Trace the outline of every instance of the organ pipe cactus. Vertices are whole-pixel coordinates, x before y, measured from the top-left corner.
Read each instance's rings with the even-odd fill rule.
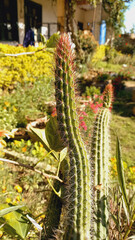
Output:
[[[110,102],[110,95],[108,89],[104,94],[104,107],[98,114],[95,123],[92,145],[92,156],[90,158],[87,152],[79,130],[79,125],[75,101],[75,71],[73,62],[74,58],[69,38],[67,34],[62,34],[59,39],[56,51],[55,87],[57,118],[60,134],[67,148],[68,146],[70,163],[67,185],[68,185],[65,198],[67,198],[66,216],[64,217],[63,224],[63,231],[59,231],[58,240],[76,240],[107,239],[107,222],[108,218],[106,197],[107,199],[107,165],[108,149],[105,144],[108,143],[108,122]],[[103,190],[97,190],[96,188],[102,186],[104,186]],[[94,207],[95,211],[92,211]],[[95,218],[95,224],[94,221],[94,216]],[[95,188],[96,190],[94,195]]]
[[[98,114],[96,118],[94,129],[94,133],[92,143],[92,156],[91,158],[94,165],[94,177],[95,177],[94,181],[95,201],[95,207],[94,211],[95,215],[95,222],[94,227],[95,233],[95,237],[94,239],[102,240],[103,239],[109,239],[107,238],[108,232],[107,234],[108,216],[107,204],[108,186],[108,145],[108,127],[109,113],[108,109],[101,109]]]
[[[60,132],[63,139],[67,144],[69,149],[70,165],[69,175],[68,200],[68,206],[67,215],[65,219],[64,226],[64,231],[62,239],[67,240],[72,240],[70,239],[79,240],[90,240],[91,203],[91,199],[90,176],[90,166],[88,156],[83,142],[79,130],[79,126],[78,119],[76,111],[75,102],[75,91],[74,84],[75,78],[73,62],[74,57],[72,52],[71,45],[68,35],[64,34],[61,36],[57,46],[56,63],[55,81],[56,97],[56,102],[57,116]]]
[[[98,113],[95,120],[93,135],[91,153],[91,159],[94,171],[94,192],[95,198],[94,219],[95,217],[94,226],[94,239],[101,240],[105,239],[107,240],[108,238],[108,214],[109,216],[108,209],[107,201],[108,193],[108,170],[109,148],[109,134],[108,130],[109,130],[108,126],[109,124],[110,110],[112,102],[113,93],[113,89],[111,84],[108,84],[105,89],[103,93],[104,98],[103,101],[103,107]]]

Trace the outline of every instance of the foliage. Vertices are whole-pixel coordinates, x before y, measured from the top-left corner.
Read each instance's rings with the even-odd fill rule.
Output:
[[[115,95],[118,94],[119,91],[124,89],[125,87],[125,82],[124,84],[125,78],[123,75],[119,74],[115,76],[114,76],[112,80],[112,82],[114,89]]]
[[[1,94],[0,103],[0,111],[1,109],[0,118],[0,124],[2,129],[5,129],[10,130],[14,128],[21,127],[25,127],[27,123],[27,119],[34,120],[47,114],[47,106],[45,105],[45,101],[53,100],[52,99],[53,87],[52,89],[53,78],[46,77],[46,78],[41,76],[38,80],[33,83],[24,83],[22,88],[21,82],[17,84],[15,89],[11,92],[5,91],[4,94]]]
[[[100,45],[97,49],[92,58],[90,65],[90,67],[94,67],[95,69],[100,70],[100,69],[105,72],[105,71],[119,73],[121,72],[121,74],[126,75],[124,76],[130,78],[134,76],[135,57],[128,54],[124,54],[119,51],[118,51],[113,47],[102,45]]]
[[[7,232],[8,234],[13,236],[13,237],[17,236],[21,239],[26,239],[26,237],[30,228],[30,225],[28,220],[24,213],[23,212],[24,210],[18,208],[22,208],[19,205],[17,206],[7,205],[8,204],[4,205],[5,204],[1,205],[0,204],[1,213],[2,211],[4,212],[5,210],[5,214],[1,217],[0,218],[0,222],[1,226],[3,224],[2,230]],[[8,208],[9,210],[9,214],[8,212]],[[10,210],[9,207],[10,206]],[[13,207],[13,211],[12,209]],[[7,214],[6,212],[7,211]]]
[[[129,55],[129,54],[132,55],[133,55],[135,50],[135,46],[133,42],[130,40],[130,41],[123,35],[120,34],[116,37],[115,38],[113,44],[116,50],[121,52],[121,53]]]
[[[127,4],[125,3],[129,2],[129,4],[132,0],[131,1],[117,0],[113,1],[109,0],[103,0],[103,7],[105,11],[109,14],[107,21],[107,24],[113,28],[116,33],[122,31],[120,30],[124,25],[124,15],[126,8],[127,10]]]
[[[116,183],[112,182],[113,184],[113,188],[111,191],[111,196],[114,198],[110,199],[111,216],[115,227],[111,228],[112,232],[110,230],[110,236],[114,235],[118,237],[119,237],[120,235],[123,240],[127,239],[128,235],[132,236],[133,238],[135,237],[131,235],[133,234],[132,226],[134,222],[135,218],[135,214],[134,195],[134,183],[128,182],[130,183],[126,184],[127,180],[126,176],[130,171],[132,175],[134,171],[134,167],[130,168],[127,169],[127,165],[126,163],[122,161],[122,156],[119,138],[117,136],[116,147],[116,158],[112,158],[111,160],[112,164],[112,169],[111,173],[114,173],[113,178],[114,178],[116,182],[118,179],[119,187],[115,186]],[[113,197],[116,193],[117,190],[117,196]],[[110,225],[112,225],[111,221],[110,220]],[[126,171],[126,174],[123,173]],[[116,203],[117,201],[117,205],[116,207]]]
[[[0,87],[3,88],[8,88],[12,89],[18,82],[22,84],[25,82],[32,82],[32,83],[39,79],[40,76],[49,77],[53,77],[52,68],[53,58],[53,54],[44,50],[42,50],[44,46],[40,46],[40,47],[36,49],[36,53],[29,55],[22,55],[15,57],[10,56],[6,56],[0,57],[0,64],[1,68],[0,75]],[[23,46],[18,46],[18,47],[1,44],[0,45],[0,52],[3,53],[17,53],[34,52],[36,47],[30,46],[27,48],[21,47]]]
[[[33,167],[31,166],[32,170],[37,164],[39,167],[39,163],[44,161],[43,165],[42,163],[42,167],[46,168],[47,164],[52,164],[54,169],[54,165],[59,166],[60,163],[62,162],[66,155],[67,151],[61,147],[62,151],[58,152],[58,153],[51,149],[47,141],[52,141],[52,138],[51,133],[53,136],[55,131],[57,130],[51,131],[49,135],[46,133],[51,130],[47,128],[45,133],[45,130],[36,129],[32,129],[32,131],[38,138],[42,143],[36,142],[33,145],[30,140],[26,141],[23,140],[19,141],[16,140],[10,144],[8,144],[8,148],[9,147],[16,152],[20,153],[21,152],[25,157],[29,156],[29,161],[31,156],[35,158],[32,158],[38,162],[34,163],[33,161]],[[22,201],[28,201],[23,199],[23,196],[25,196],[25,192],[30,191],[30,195],[31,195],[34,188],[38,188],[38,182],[41,182],[41,179],[39,177],[32,180],[32,179],[30,175],[28,177],[22,174],[22,176],[20,180],[19,178],[19,183],[14,186],[15,193],[13,190],[13,186],[9,183],[11,180],[11,175],[9,179],[8,176],[8,173],[6,169],[5,170],[2,163],[1,175],[4,177],[2,178],[1,177],[2,182],[0,182],[1,187],[2,191],[2,196],[1,201],[7,201],[5,202],[16,204]],[[19,213],[15,212],[13,213],[8,216],[7,225],[4,224],[5,226],[2,230],[8,234],[11,235],[17,235],[19,239],[26,239],[26,234],[27,236],[28,230],[26,233],[25,228],[22,233],[21,227],[22,228],[24,228],[25,221],[25,219],[28,224],[27,225],[28,228],[30,228],[30,222],[31,222],[36,226],[40,227],[40,231],[42,229],[35,220],[30,217],[27,217],[26,212],[25,214],[24,211]],[[40,205],[40,207],[39,205],[36,214],[37,212],[38,214],[39,208],[41,212],[41,204],[39,201]],[[14,216],[17,217],[20,222],[18,223],[14,218]],[[5,178],[6,176],[6,183],[3,184],[3,178]],[[48,178],[48,182],[51,187],[52,187],[51,180],[50,182]],[[4,204],[3,206],[5,209],[4,211],[6,211],[6,207]],[[57,163],[54,163],[54,159],[57,160]],[[12,198],[10,192],[12,188]],[[22,222],[21,218],[23,218],[24,224]],[[38,200],[40,195],[38,193]],[[46,135],[48,135],[47,139],[46,140]],[[45,148],[42,148],[44,144]],[[4,196],[6,193],[6,199]],[[31,187],[31,182],[33,183]],[[58,171],[59,171],[59,167],[58,166]],[[50,124],[48,121],[48,125]],[[54,188],[55,194],[56,192]],[[59,145],[60,147],[60,142]],[[17,197],[16,195],[17,192]],[[10,193],[10,198],[9,196]],[[31,203],[32,205],[32,200]]]
[[[117,56],[121,56],[122,54],[120,52],[116,51],[116,49],[112,47],[111,47],[108,45],[101,45],[97,47],[96,51],[93,56],[92,61],[93,65],[95,62],[95,64],[99,61],[101,60],[109,62],[113,62]]]
[[[89,86],[91,87],[86,86],[86,89],[84,94],[82,95],[86,97],[88,96],[92,98],[92,100],[95,95],[99,95],[100,93],[100,89],[95,87],[96,86]]]
[[[98,45],[98,44],[95,39],[93,35],[91,35],[93,34],[87,31],[79,31],[78,34],[77,38],[81,53],[81,57],[79,54],[79,60],[81,64],[85,64],[89,61],[93,54],[95,52]],[[77,52],[76,53],[77,55]]]
[[[99,61],[99,60],[103,60],[105,58],[105,54],[106,48],[108,46],[103,45],[99,45],[96,50],[96,51],[93,56],[92,58],[92,62],[93,64]]]
[[[45,155],[47,155],[47,153],[43,147],[43,145],[41,143],[37,142],[32,143],[30,140],[24,141],[24,139],[20,139],[22,140],[14,140],[14,141],[10,143],[9,141],[8,145],[8,149],[9,148],[14,151],[18,153],[23,153],[24,156],[35,157],[35,158],[39,158],[41,161],[45,159]],[[45,160],[51,165],[51,161],[50,157]]]
[[[121,55],[121,53],[117,51],[116,50],[115,48],[108,46],[106,46],[105,51],[105,60],[107,61],[111,61],[112,62],[116,57]]]

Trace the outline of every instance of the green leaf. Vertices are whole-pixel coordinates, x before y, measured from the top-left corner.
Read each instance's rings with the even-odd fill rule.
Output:
[[[41,40],[41,42],[45,45],[47,41],[47,40],[44,35],[40,34]]]
[[[60,36],[59,33],[54,33],[48,40],[46,46],[48,48],[55,48],[57,43]]]
[[[20,205],[16,206],[13,206],[0,210],[0,217],[2,217],[7,214],[13,211],[15,211],[19,209],[20,208],[24,207],[24,205]]]
[[[55,117],[51,117],[49,121],[47,122],[45,130],[45,133],[47,141],[49,144],[50,148],[57,152],[60,152],[64,147],[65,149],[65,145],[62,139],[61,138],[58,127],[57,118]]]
[[[20,239],[25,239],[29,231],[31,224],[26,217],[23,211],[26,209],[24,208],[22,209],[18,209],[12,212],[6,213],[6,216],[4,213],[3,217],[0,217],[0,224],[1,224],[5,223],[2,228],[6,233],[14,236],[14,238],[17,234],[19,240]],[[9,205],[5,204],[1,204],[3,205],[0,205],[1,211],[4,210],[6,209],[4,208],[10,208]],[[20,207],[18,206],[13,206],[15,210],[15,207]]]
[[[43,145],[47,152],[51,152],[50,153],[57,161],[58,159],[58,154],[57,153],[53,151],[53,153],[51,148],[52,147],[50,147],[48,142],[46,138],[45,130],[44,129],[40,129],[31,127],[30,129],[35,136],[36,136],[38,141],[40,141]]]
[[[67,147],[65,147],[65,148],[61,150],[60,155],[60,160],[59,158],[60,162],[60,163],[64,160],[67,154]]]
[[[120,143],[118,137],[117,138],[116,151],[117,167],[118,178],[120,189],[122,194],[125,212],[128,218],[129,218],[130,215],[131,217],[130,208],[129,202],[128,200],[126,190],[125,182],[124,173],[122,159],[121,154]]]

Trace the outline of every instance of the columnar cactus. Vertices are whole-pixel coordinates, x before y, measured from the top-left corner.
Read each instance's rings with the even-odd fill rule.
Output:
[[[58,240],[99,240],[108,239],[108,212],[107,208],[108,182],[108,132],[109,108],[111,107],[112,91],[112,86],[108,85],[105,90],[104,95],[104,103],[102,108],[97,115],[93,133],[91,157],[88,157],[79,129],[79,125],[75,101],[75,74],[73,61],[74,57],[72,52],[70,40],[67,34],[62,34],[59,39],[56,51],[56,63],[55,80],[56,102],[57,118],[60,134],[64,143],[69,149],[69,155],[70,163],[67,182],[68,187],[65,198],[67,199],[68,204],[66,208],[66,215],[62,221],[62,225],[60,224],[58,235],[56,236]],[[57,225],[55,222],[55,217],[51,222],[52,211],[49,211],[48,219],[51,226],[48,225],[48,231],[51,236],[52,232],[51,227],[58,225],[60,211],[58,211]],[[50,202],[51,206],[55,204],[53,198]],[[63,230],[61,232],[61,225]],[[63,216],[63,211],[61,215]]]
[[[75,91],[74,82],[75,78],[73,60],[73,55],[70,41],[68,35],[64,34],[61,36],[57,46],[56,57],[55,87],[56,89],[56,105],[59,127],[61,135],[69,148],[70,166],[69,176],[68,199],[68,209],[67,214],[64,225],[65,225],[64,232],[62,238],[64,240],[87,240],[91,239],[90,234],[91,208],[91,199],[90,176],[90,166],[89,161],[86,150],[79,131],[79,126],[78,119],[76,111],[75,102]]]
[[[108,128],[110,111],[109,108],[111,107],[112,97],[112,93],[113,89],[111,84],[110,84],[108,85],[107,85],[103,94],[104,96],[103,108],[99,111],[96,117],[93,134],[92,145],[91,156],[91,160],[93,165],[94,171],[94,176],[95,180],[94,180],[95,202],[95,210],[94,212],[95,216],[94,231],[95,231],[94,235],[94,239],[97,240],[107,240],[108,238],[108,208],[107,204],[108,192],[108,170],[109,148],[109,137]]]
[[[94,130],[94,134],[92,142],[92,161],[94,165],[95,175],[94,173],[95,179],[94,183],[95,199],[95,222],[94,226],[95,234],[95,239],[99,240],[108,239],[107,236],[107,229],[108,215],[107,206],[108,186],[107,188],[108,180],[107,182],[108,176],[107,178],[108,170],[108,145],[107,147],[108,141],[108,130],[109,110],[107,109],[101,109],[98,114],[96,118]]]

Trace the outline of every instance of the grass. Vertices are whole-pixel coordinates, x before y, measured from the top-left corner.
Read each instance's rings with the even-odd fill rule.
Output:
[[[117,134],[120,139],[123,152],[123,159],[129,164],[133,164],[135,157],[134,147],[135,137],[134,133],[135,125],[135,118],[132,113],[132,109],[135,104],[133,101],[132,103],[132,94],[131,90],[125,89],[126,90],[122,90],[121,93],[119,91],[119,97],[116,97],[113,104],[112,118],[111,122],[112,136],[112,149],[113,149],[115,144],[114,143],[115,135]]]
[[[135,141],[135,136],[134,132],[135,126],[135,117],[126,117],[116,114],[113,110],[112,114],[111,123],[111,143],[112,155],[115,156],[116,134],[119,137],[121,144],[123,160],[126,162],[127,162],[128,166],[132,166],[134,165],[135,157],[134,145]]]
[[[93,65],[94,69],[101,70],[105,72],[107,72],[111,70],[111,71],[116,73],[120,72],[120,71],[122,67],[122,66],[118,64],[114,64],[102,61],[101,61],[97,62],[97,63]]]

